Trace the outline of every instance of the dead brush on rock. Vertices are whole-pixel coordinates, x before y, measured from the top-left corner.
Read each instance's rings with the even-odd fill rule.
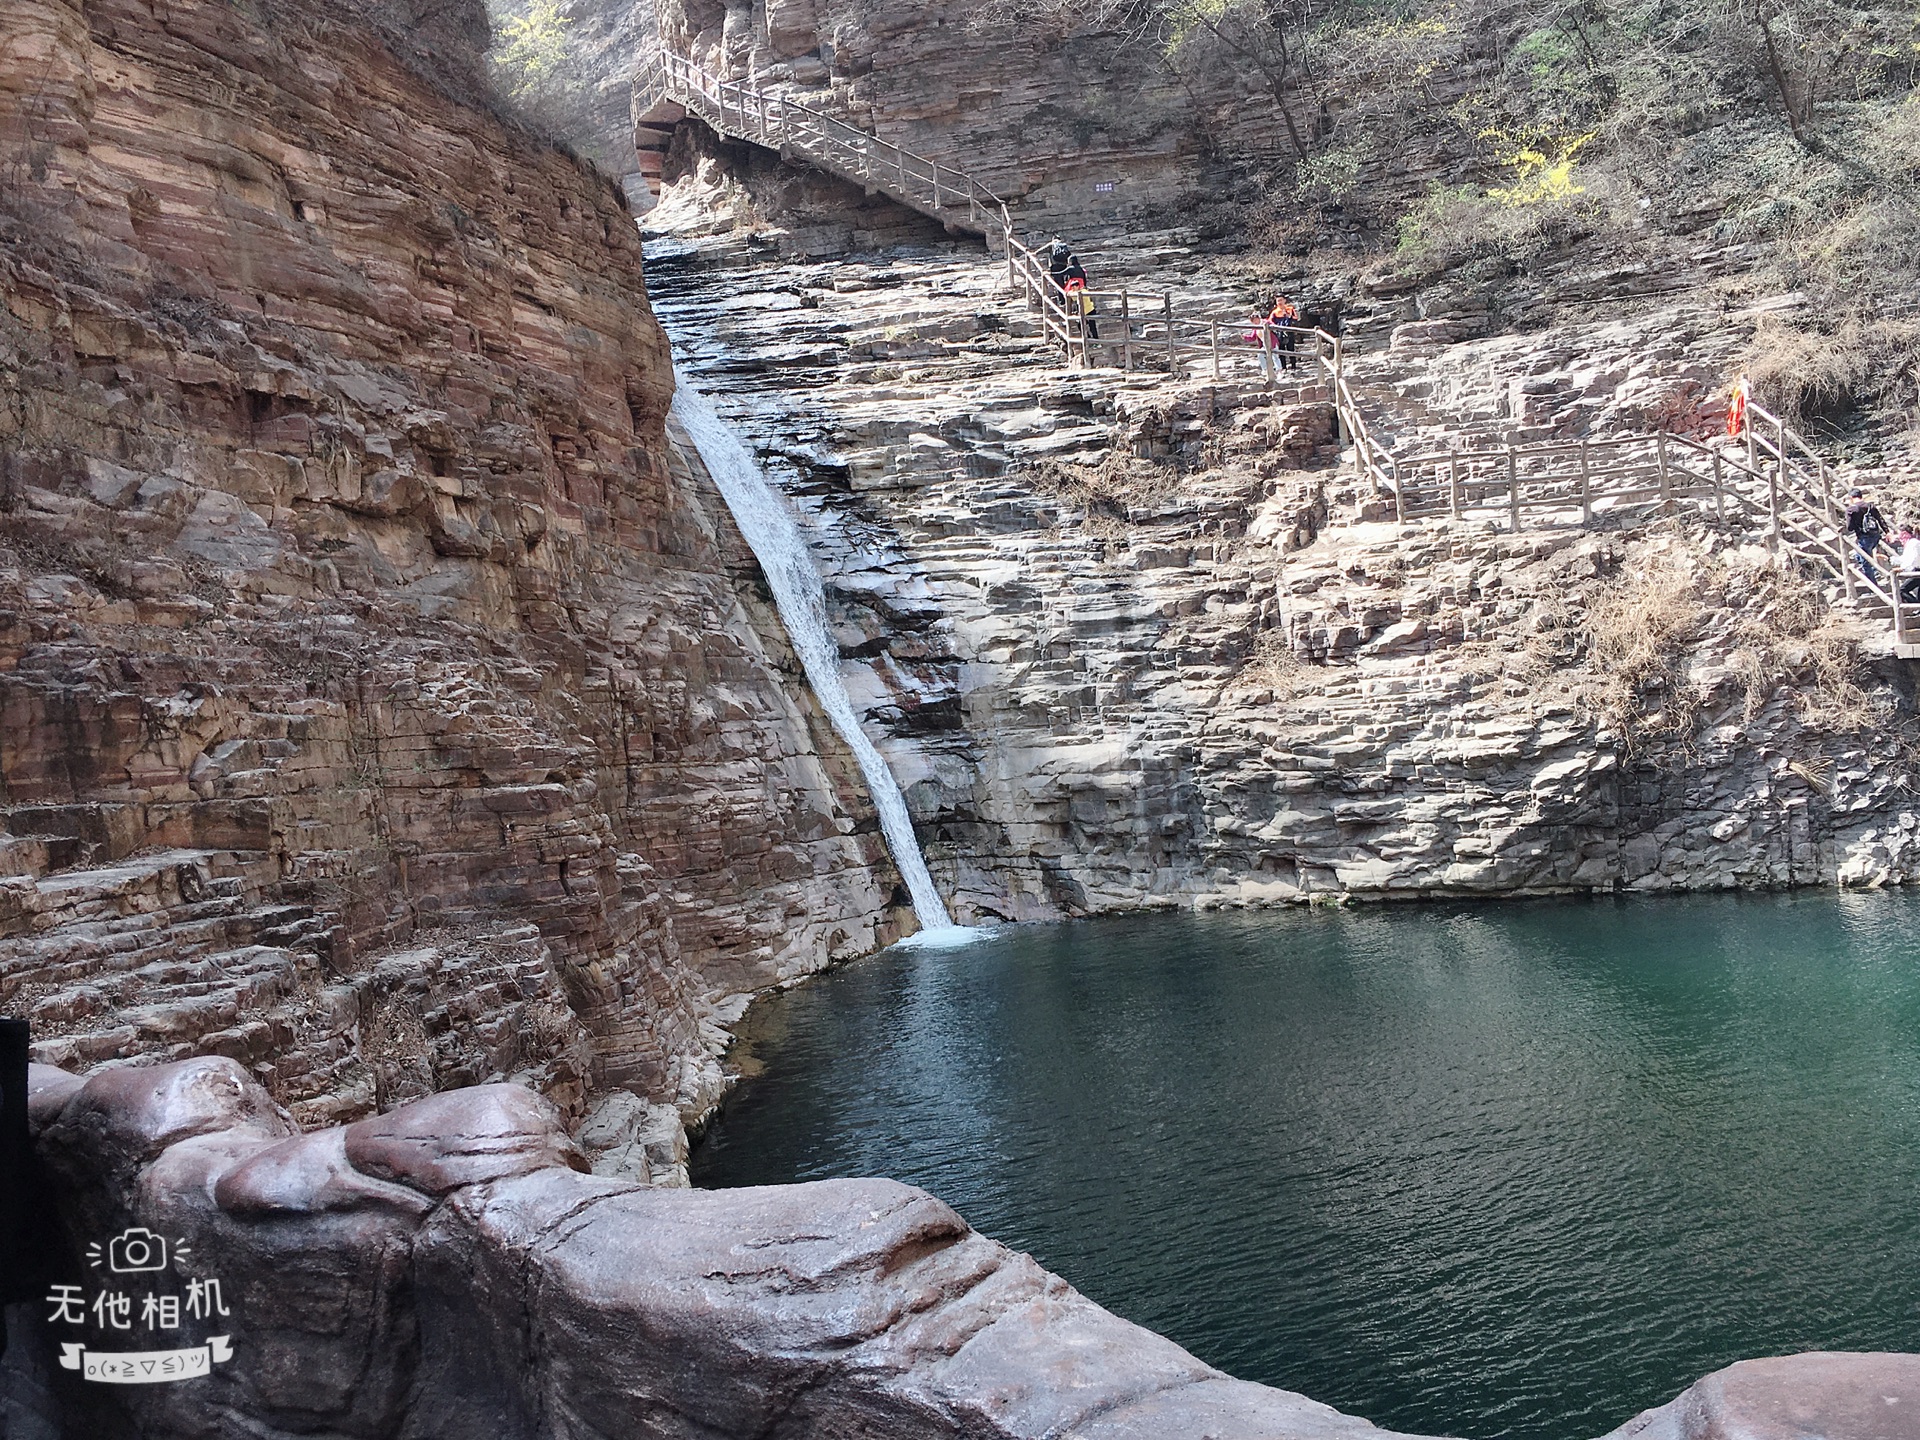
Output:
[[[1877,319],[1846,314],[1825,330],[1768,319],[1762,322],[1742,362],[1760,400],[1790,422],[1802,423],[1819,413],[1877,398],[1904,401],[1911,390],[1914,356],[1920,353],[1920,319]]]
[[[1041,461],[1026,466],[1022,473],[1036,491],[1056,496],[1085,512],[1089,532],[1110,539],[1125,532],[1131,521],[1132,509],[1156,504],[1179,492],[1182,476],[1176,466],[1110,452],[1099,464]]]
[[[1565,595],[1550,593],[1540,597],[1535,603],[1527,627],[1523,650],[1526,671],[1533,678],[1577,665],[1587,652],[1588,636],[1581,614]]]
[[[1869,692],[1860,684],[1859,660],[1854,642],[1843,633],[1815,585],[1797,576],[1776,576],[1770,586],[1755,586],[1749,595],[1760,603],[1743,611],[1730,636],[1729,662],[1743,687],[1743,716],[1750,722],[1783,687],[1792,687],[1801,722],[1809,728],[1849,734],[1884,723]]]
[[[1586,606],[1585,624],[1589,679],[1578,693],[1587,707],[1622,736],[1627,755],[1639,755],[1656,742],[1676,743],[1690,752],[1701,699],[1687,675],[1685,650],[1704,630],[1707,616],[1698,570],[1676,556],[1664,555],[1626,578],[1596,590]]]
[[[361,1056],[373,1077],[376,1108],[382,1113],[405,1100],[435,1093],[438,1088],[433,1071],[431,1042],[416,1002],[410,996],[380,993],[364,1005],[361,1026]]]
[[[1306,668],[1295,653],[1283,627],[1261,631],[1256,637],[1250,653],[1237,678],[1238,682],[1247,688],[1271,690],[1276,704],[1284,704],[1298,696],[1310,683]]]

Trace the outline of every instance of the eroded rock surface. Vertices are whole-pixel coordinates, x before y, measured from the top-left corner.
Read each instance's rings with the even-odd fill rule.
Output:
[[[1336,469],[1330,409],[1311,369],[1270,392],[1243,376],[1184,380],[1061,369],[993,264],[961,247],[910,249],[823,265],[773,265],[737,242],[660,243],[654,259],[656,300],[699,381],[751,435],[773,474],[814,522],[850,683],[906,789],[933,868],[959,916],[1025,918],[1183,904],[1262,904],[1325,896],[1536,893],[1902,882],[1916,873],[1920,819],[1905,789],[1912,678],[1816,584],[1774,571],[1751,520],[1637,515],[1511,534],[1500,517],[1395,525],[1391,506]],[[1607,326],[1474,340],[1463,328],[1395,324],[1391,307],[1350,313],[1349,352],[1382,434],[1412,450],[1716,425],[1732,335],[1721,317],[1678,306]],[[1101,271],[1199,310],[1233,304],[1231,280],[1175,237],[1162,237]],[[1631,631],[1658,630],[1636,670],[1615,658]]]
[[[518,1087],[493,1085],[444,1094],[347,1127],[301,1134],[235,1062],[217,1058],[77,1078],[41,1067],[33,1075],[37,1142],[63,1196],[74,1242],[133,1222],[188,1241],[197,1265],[222,1276],[234,1357],[207,1379],[167,1386],[87,1386],[43,1359],[38,1422],[92,1437],[134,1422],[142,1436],[485,1435],[524,1440],[691,1436],[1084,1437],[1088,1440],[1338,1440],[1387,1434],[1298,1395],[1229,1379],[1163,1339],[1104,1312],[1031,1260],[977,1234],[933,1196],[887,1180],[854,1180],[712,1192],[659,1189],[586,1173],[556,1107]],[[1909,1440],[1920,1357],[1815,1355],[1735,1365],[1615,1433],[1664,1440],[1821,1435],[1827,1440]],[[17,1372],[74,1334],[39,1324],[18,1330],[6,1364]]]
[[[855,768],[812,709],[752,561],[708,479],[666,441],[669,357],[645,299],[638,240],[616,187],[398,60],[366,22],[434,44],[449,65],[474,62],[479,6],[354,6],[240,9],[216,0],[5,0],[0,58],[0,391],[0,1003],[32,1019],[41,1058],[72,1066],[217,1053],[237,1059],[304,1123],[343,1120],[450,1086],[517,1077],[578,1115],[591,1085],[627,1087],[693,1112],[715,1095],[718,1005],[896,934],[891,872]]]
[[[182,1239],[225,1283],[235,1358],[205,1382],[153,1387],[84,1386],[52,1371],[67,1434],[108,1434],[129,1417],[143,1436],[365,1434],[617,1437],[688,1435],[1086,1436],[1359,1437],[1383,1432],[1296,1395],[1230,1380],[1163,1339],[1100,1310],[1032,1261],[977,1234],[933,1196],[887,1180],[860,1180],[718,1192],[652,1188],[588,1174],[555,1106],[522,1088],[497,1084],[442,1094],[345,1128],[301,1133],[235,1062],[217,1058],[74,1077],[43,1067],[34,1072],[36,1130],[75,1239],[134,1222]],[[36,1343],[73,1339],[53,1326]]]

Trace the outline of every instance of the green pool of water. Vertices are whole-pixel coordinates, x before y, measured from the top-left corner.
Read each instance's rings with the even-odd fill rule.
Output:
[[[1477,1437],[1593,1437],[1733,1359],[1805,1349],[1920,1349],[1920,968],[1913,939],[1920,897],[1823,895],[1527,904],[1143,919],[1009,929],[962,950],[893,951],[834,973],[757,1011],[751,1045],[765,1071],[738,1090],[695,1155],[695,1183],[717,1186],[887,1174],[937,1192],[979,1229],[1036,1256],[1101,1304],[1169,1336],[1233,1375],[1291,1388],[1398,1430]]]

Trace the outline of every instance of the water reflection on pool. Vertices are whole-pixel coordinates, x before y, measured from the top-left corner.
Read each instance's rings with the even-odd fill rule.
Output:
[[[751,1044],[765,1071],[737,1091],[695,1157],[696,1184],[738,1185],[881,1173],[928,1187],[984,1231],[1035,1256],[1093,1298],[1236,1375],[1291,1388],[1396,1429],[1478,1438],[1595,1436],[1732,1359],[1804,1349],[1920,1349],[1920,968],[1912,938],[1920,897],[1811,895],[1604,901],[1149,918],[1008,929],[963,949],[901,949],[849,967],[756,1011]]]

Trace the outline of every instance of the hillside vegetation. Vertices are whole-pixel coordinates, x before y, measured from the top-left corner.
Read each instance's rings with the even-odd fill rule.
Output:
[[[1109,0],[987,0],[973,12],[977,26],[1011,26],[1038,38],[1096,27],[1110,45],[1147,53],[1181,79],[1197,106],[1257,76],[1258,102],[1279,117],[1280,152],[1244,157],[1260,183],[1252,235],[1281,254],[1344,245],[1357,265],[1387,265],[1405,281],[1462,278],[1492,283],[1534,272],[1572,250],[1616,249],[1644,264],[1712,253],[1706,273],[1741,277],[1734,298],[1771,298],[1777,318],[1763,323],[1751,370],[1763,396],[1803,416],[1866,404],[1912,409],[1920,343],[1920,109],[1920,9],[1888,0],[1859,7],[1822,0]],[[1217,143],[1230,149],[1249,128],[1209,115]]]
[[[629,112],[629,86],[642,45],[640,6],[596,0],[486,0],[493,40],[487,59],[488,75],[497,96],[520,122],[540,135],[562,140],[613,178],[624,179],[636,172]]]

